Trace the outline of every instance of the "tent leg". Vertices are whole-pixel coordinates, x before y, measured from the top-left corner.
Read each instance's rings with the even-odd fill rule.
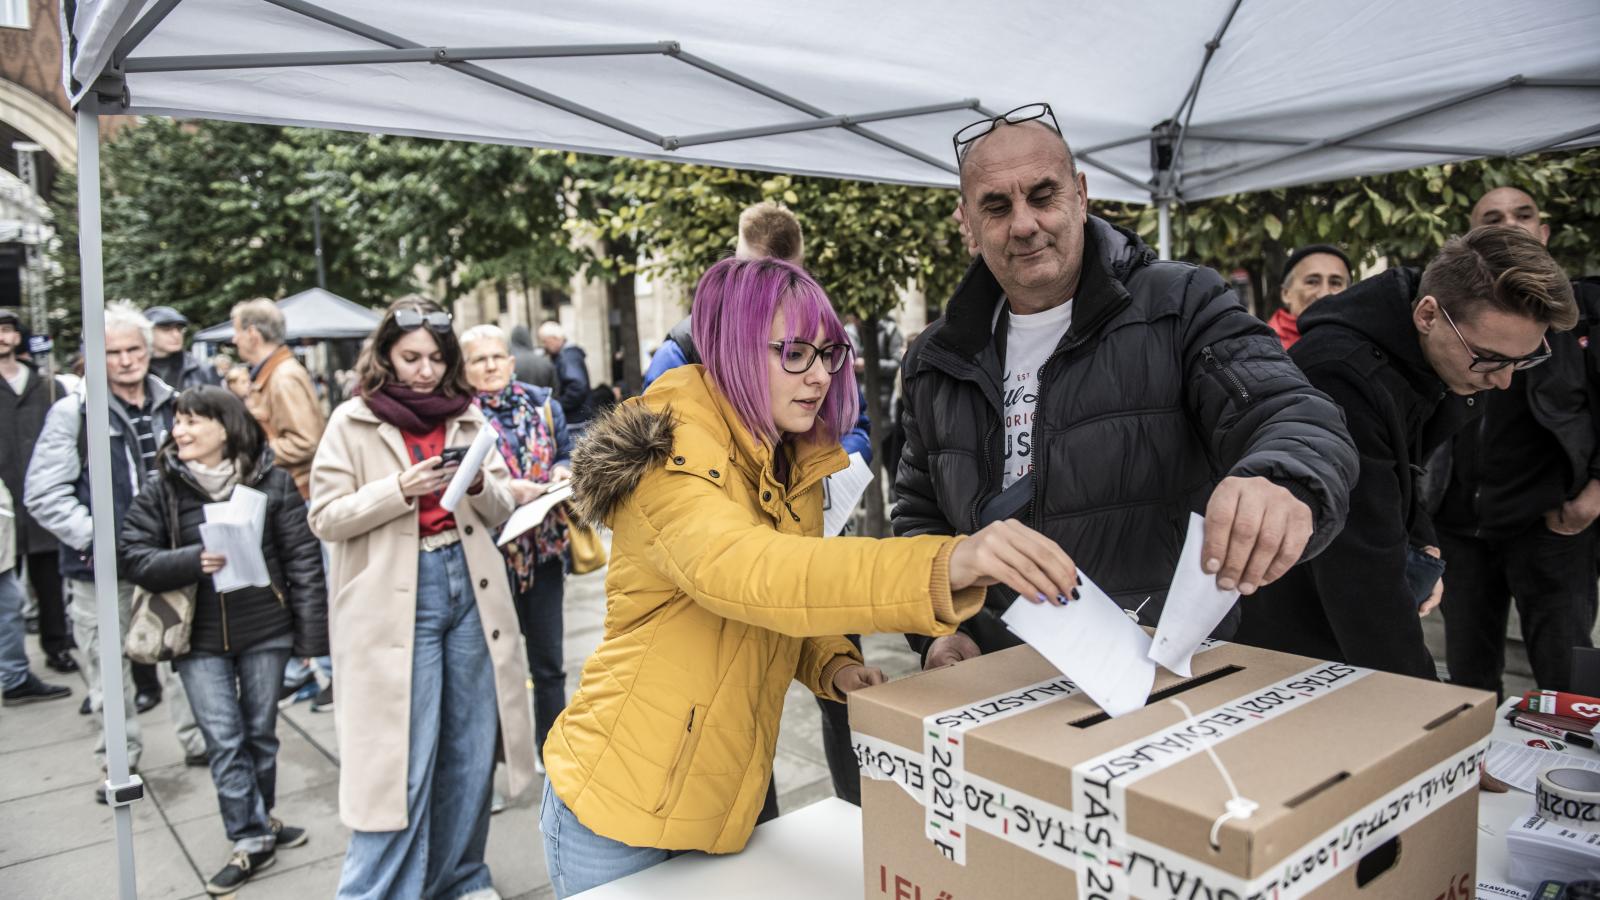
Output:
[[[1170,201],[1164,198],[1158,201],[1158,255],[1161,260],[1171,260],[1171,236]]]
[[[121,632],[116,563],[116,533],[109,447],[108,383],[105,347],[98,106],[98,96],[90,90],[76,112],[78,146],[79,208],[83,330],[88,433],[87,441],[92,501],[94,563],[106,752],[106,785],[110,788],[118,862],[120,899],[133,900],[137,897],[132,832],[132,809],[128,802],[117,803],[115,793],[143,795],[137,776],[130,777],[127,752]]]

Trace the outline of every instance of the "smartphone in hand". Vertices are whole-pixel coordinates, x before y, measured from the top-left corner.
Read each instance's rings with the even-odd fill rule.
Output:
[[[467,447],[452,447],[444,449],[440,455],[442,461],[434,468],[442,468],[451,464],[459,464],[464,458],[468,449]]]

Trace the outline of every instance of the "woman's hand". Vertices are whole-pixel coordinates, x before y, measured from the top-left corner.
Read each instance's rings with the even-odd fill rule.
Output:
[[[447,485],[457,469],[458,465],[439,466],[443,458],[434,456],[417,463],[398,474],[400,488],[403,496],[410,498],[426,495],[441,490]]]
[[[572,470],[568,467],[563,465],[559,465],[552,468],[550,482],[552,485],[560,482],[571,480],[572,476]]]
[[[515,503],[519,506],[532,502],[547,491],[547,485],[524,479],[513,479],[510,483],[511,492]]]
[[[833,680],[833,686],[840,694],[848,694],[857,689],[885,683],[887,679],[881,669],[858,664],[846,666],[836,671]]]
[[[1069,598],[1076,599],[1079,581],[1075,563],[1056,543],[1013,519],[993,523],[957,544],[949,560],[949,577],[952,590],[1003,583],[1034,603],[1051,602],[1064,605]]]
[[[214,574],[222,569],[226,564],[226,558],[224,554],[206,552],[202,551],[200,559],[202,573],[208,575]]]

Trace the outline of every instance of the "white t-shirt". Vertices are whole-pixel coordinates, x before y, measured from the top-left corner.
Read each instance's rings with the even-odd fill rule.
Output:
[[[1039,372],[1072,323],[1073,301],[1069,300],[1057,307],[1030,315],[1018,315],[1007,310],[1008,322],[1002,390],[1004,408],[1005,438],[1003,470],[1003,487],[1008,488],[1033,470],[1033,429]]]
[[[24,365],[19,365],[17,373],[15,377],[7,377],[6,380],[13,392],[20,398],[28,382],[30,371],[28,367]]]

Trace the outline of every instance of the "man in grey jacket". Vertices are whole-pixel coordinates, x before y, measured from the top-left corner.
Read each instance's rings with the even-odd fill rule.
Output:
[[[70,600],[69,613],[79,647],[84,653],[92,704],[102,703],[99,627],[93,565],[93,530],[87,450],[85,395],[81,387],[51,407],[25,476],[25,504],[31,516],[61,541],[60,566]],[[120,523],[146,479],[155,471],[156,452],[167,436],[173,421],[173,390],[149,373],[153,326],[135,307],[124,302],[108,305],[105,314],[105,338],[110,399],[110,441],[114,518]],[[171,678],[169,690],[177,736],[190,765],[206,765],[206,748],[179,680]],[[123,680],[129,764],[136,769],[142,752],[142,735],[136,716],[132,669],[123,659]],[[118,600],[122,630],[128,628],[133,585],[118,580]],[[103,768],[106,745],[103,720],[95,754]],[[96,786],[96,800],[105,802],[100,786]]]

